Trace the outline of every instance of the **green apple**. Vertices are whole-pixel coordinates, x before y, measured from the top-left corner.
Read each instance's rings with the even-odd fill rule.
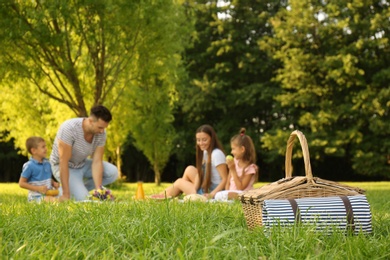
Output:
[[[226,158],[227,161],[232,160],[233,160],[233,156],[231,155],[227,155]]]

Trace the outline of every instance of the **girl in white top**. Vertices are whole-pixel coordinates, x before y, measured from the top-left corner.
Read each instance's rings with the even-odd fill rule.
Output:
[[[196,130],[196,166],[188,166],[185,170],[182,178],[177,179],[172,186],[168,187],[163,193],[152,195],[149,197],[157,199],[168,197],[174,197],[183,193],[187,195],[192,194],[201,194],[209,198],[213,198],[217,192],[223,190],[225,187],[227,179],[227,169],[225,157],[222,146],[220,143],[214,130],[210,125],[203,125]]]
[[[258,168],[255,163],[256,163],[256,154],[253,142],[251,138],[247,135],[245,135],[245,128],[241,128],[240,133],[232,137],[231,142],[231,152],[234,158],[230,158],[227,156],[226,160],[229,170],[228,181],[226,185],[225,190],[218,192],[215,196],[215,200],[220,201],[225,201],[236,198],[245,191],[253,188],[253,185],[257,179],[258,173]]]

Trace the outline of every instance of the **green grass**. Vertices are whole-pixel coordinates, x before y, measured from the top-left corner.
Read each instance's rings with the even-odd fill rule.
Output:
[[[7,259],[390,259],[390,253],[390,209],[390,182],[377,182],[373,183],[347,183],[353,186],[358,186],[366,190],[372,213],[373,234],[352,236],[339,233],[327,235],[312,231],[305,227],[288,229],[274,228],[269,234],[260,227],[250,232],[247,228],[240,202],[236,202],[232,204],[184,203],[169,201],[136,201],[132,199],[136,189],[136,184],[125,184],[112,189],[117,197],[117,202],[93,203],[76,203],[70,202],[55,204],[44,203],[40,204],[26,203],[27,191],[19,188],[17,184],[0,184],[0,259]],[[158,187],[153,184],[144,183],[145,194],[151,194],[163,190],[168,184]]]

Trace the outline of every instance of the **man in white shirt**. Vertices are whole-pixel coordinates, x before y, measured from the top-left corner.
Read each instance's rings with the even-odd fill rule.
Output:
[[[110,111],[105,107],[101,105],[97,105],[92,108],[90,112],[90,116],[86,118],[75,118],[65,121],[60,127],[55,138],[50,159],[53,174],[57,180],[61,182],[62,188],[62,194],[60,200],[74,199],[79,201],[87,199],[89,195],[89,191],[94,189],[99,190],[105,185],[112,183],[118,178],[118,170],[116,166],[107,162],[103,161],[104,149],[106,141],[106,134],[105,130],[112,118]]]

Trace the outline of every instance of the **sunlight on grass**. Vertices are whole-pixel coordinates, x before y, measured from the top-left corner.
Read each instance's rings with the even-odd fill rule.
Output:
[[[390,190],[390,182],[378,182],[374,183],[347,183],[367,190],[367,198],[370,203],[373,219],[373,234],[367,235],[350,236],[335,232],[331,236],[312,231],[309,227],[298,227],[289,229],[278,227],[273,228],[270,232],[265,232],[261,226],[252,231],[248,230],[241,205],[238,201],[232,204],[214,203],[180,203],[170,200],[156,201],[150,200],[138,201],[133,199],[137,188],[137,183],[126,183],[110,187],[118,199],[114,202],[92,203],[78,203],[70,202],[53,204],[47,203],[36,204],[27,202],[27,191],[22,189],[15,183],[0,183],[0,255],[2,259],[84,259],[88,258],[107,259],[286,259],[384,259],[390,258],[388,237],[390,233],[390,218],[389,214]],[[164,183],[160,187],[152,183],[144,183],[143,187],[146,195],[160,192],[172,184]],[[266,183],[258,183],[255,187],[260,187]]]

